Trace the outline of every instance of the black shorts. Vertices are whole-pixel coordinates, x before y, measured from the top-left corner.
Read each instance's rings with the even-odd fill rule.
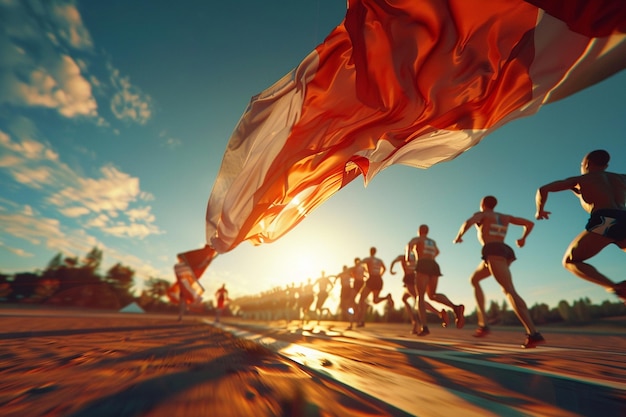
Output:
[[[483,246],[482,253],[482,259],[486,261],[488,256],[500,256],[505,258],[511,262],[515,260],[516,258],[515,254],[512,248],[506,244],[502,242],[489,242]]]
[[[382,276],[372,275],[366,280],[365,284],[367,287],[373,291],[379,291],[382,289],[383,285]]]
[[[438,263],[433,259],[418,259],[417,262],[415,272],[423,274],[430,276],[442,276]]]
[[[592,213],[585,227],[587,231],[605,236],[616,241],[620,241],[626,239],[626,210],[608,209],[599,209]]]

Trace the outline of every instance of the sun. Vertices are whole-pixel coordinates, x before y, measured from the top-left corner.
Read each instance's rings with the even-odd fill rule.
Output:
[[[294,276],[299,277],[303,282],[310,277],[314,281],[321,272],[318,266],[313,257],[310,253],[297,253],[292,260],[292,264],[294,268]]]

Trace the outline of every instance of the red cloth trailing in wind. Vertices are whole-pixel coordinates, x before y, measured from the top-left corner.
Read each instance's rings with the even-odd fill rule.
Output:
[[[207,206],[206,225],[207,246],[196,259],[184,254],[189,265],[199,273],[217,253],[228,252],[245,240],[257,244],[275,241],[302,221],[305,216],[354,179],[363,174],[365,184],[384,168],[397,163],[421,168],[452,159],[479,143],[483,137],[509,121],[536,113],[543,105],[575,93],[626,67],[626,0],[602,0],[591,2],[580,0],[349,0],[346,18],[300,65],[271,87],[252,98],[229,142]]]

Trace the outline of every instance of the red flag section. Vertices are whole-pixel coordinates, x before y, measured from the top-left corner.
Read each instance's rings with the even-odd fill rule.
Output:
[[[212,261],[217,255],[216,251],[206,244],[204,248],[188,251],[177,255],[178,261],[190,267],[195,279],[199,279]]]
[[[483,137],[509,121],[536,113],[544,104],[570,95],[623,69],[626,65],[626,1],[540,0],[349,0],[345,19],[300,65],[271,87],[252,98],[229,142],[207,206],[206,227],[207,246],[197,259],[187,255],[185,261],[196,271],[204,270],[215,254],[229,251],[245,240],[257,244],[275,241],[304,219],[306,215],[355,178],[363,174],[365,184],[383,169],[395,163],[423,168],[452,159],[478,143]]]

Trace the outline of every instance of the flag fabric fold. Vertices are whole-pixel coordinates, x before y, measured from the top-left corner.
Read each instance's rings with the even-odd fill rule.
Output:
[[[203,274],[206,269],[217,255],[217,252],[211,246],[206,245],[202,248],[180,253],[177,256],[179,263],[187,265],[191,269],[194,279],[199,279]]]
[[[199,281],[204,272],[217,255],[216,251],[206,244],[203,248],[188,251],[177,254],[178,263],[174,265],[174,272],[177,280],[171,285],[166,292],[167,296],[172,303],[178,304],[182,297],[188,305],[200,301],[204,290]]]
[[[626,3],[622,0],[527,0],[349,0],[345,19],[300,65],[272,86],[253,97],[232,134],[208,202],[206,217],[207,248],[202,257],[205,266],[218,253],[228,252],[245,240],[258,244],[272,242],[284,235],[327,199],[360,175],[366,184],[382,170],[396,163],[421,168],[450,160],[479,143],[484,136],[512,120],[534,114],[545,104],[566,97],[626,68]]]

